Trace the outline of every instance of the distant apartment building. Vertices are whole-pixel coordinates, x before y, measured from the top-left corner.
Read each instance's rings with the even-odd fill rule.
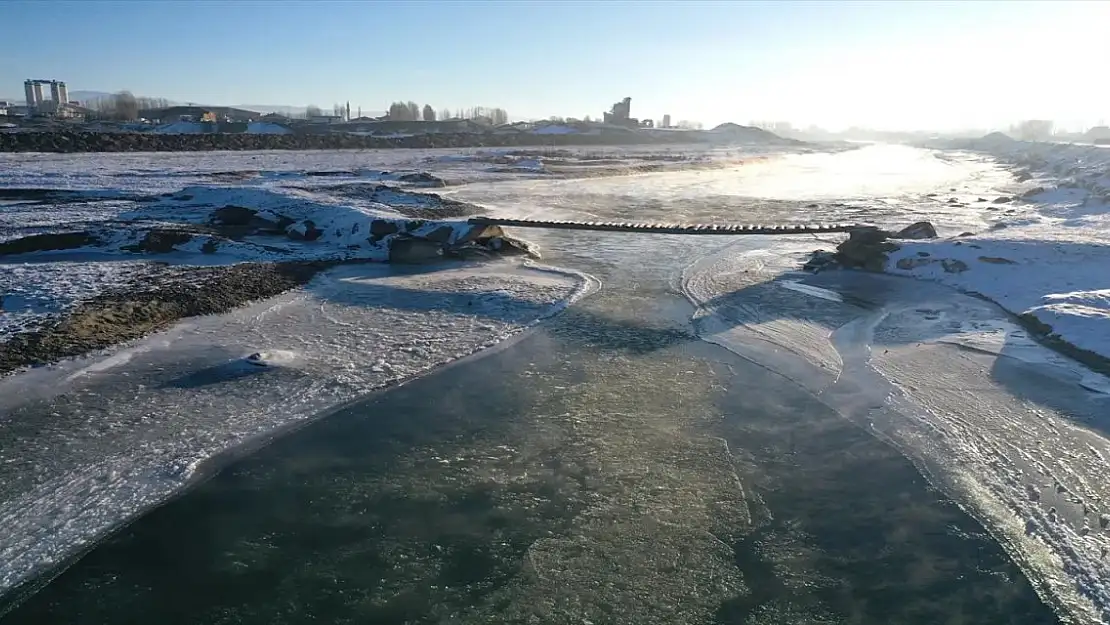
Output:
[[[65,82],[54,80],[29,79],[24,82],[27,115],[67,116],[70,111],[68,88]],[[50,99],[45,99],[43,91],[43,85],[48,85],[50,89]]]
[[[613,104],[610,111],[603,113],[603,121],[607,124],[618,125],[630,127],[636,127],[640,125],[638,120],[630,116],[631,97],[625,97],[619,102]]]

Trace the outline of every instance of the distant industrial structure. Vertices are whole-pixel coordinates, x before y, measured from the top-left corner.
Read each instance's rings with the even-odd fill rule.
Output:
[[[668,114],[664,114],[662,118],[662,123],[660,127],[663,128],[671,128],[671,116]]]
[[[28,116],[44,115],[49,116],[68,116],[71,110],[71,104],[77,104],[69,102],[68,88],[65,82],[54,80],[29,79],[24,82],[26,105],[26,111]],[[44,98],[43,85],[50,85],[50,100]]]
[[[655,127],[653,120],[648,119],[641,121],[630,116],[631,98],[626,96],[619,102],[613,104],[610,111],[603,113],[603,123],[608,124],[634,128],[640,127],[649,128]]]

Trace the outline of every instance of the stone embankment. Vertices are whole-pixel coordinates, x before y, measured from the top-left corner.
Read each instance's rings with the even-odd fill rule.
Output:
[[[452,134],[425,134],[394,138],[385,138],[339,133],[304,134],[170,134],[63,131],[51,132],[26,131],[0,133],[0,152],[176,152],[201,151],[310,150],[411,148],[415,149],[526,146],[640,145],[682,143],[706,139],[685,133],[651,135],[629,132],[604,133],[597,135],[573,134],[561,135],[456,133]]]

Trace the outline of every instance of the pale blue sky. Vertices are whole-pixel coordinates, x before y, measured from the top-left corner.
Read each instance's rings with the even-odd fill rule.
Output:
[[[20,97],[24,78],[64,79],[72,90],[117,91],[213,104],[316,104],[326,108],[347,100],[367,111],[384,110],[393,99],[411,99],[437,107],[501,106],[515,118],[598,115],[621,96],[633,97],[633,116],[717,122],[780,119],[838,127],[855,124],[879,127],[988,127],[1027,117],[1051,117],[1067,125],[1091,124],[1110,116],[1110,36],[1110,2],[839,2],[555,1],[479,2],[173,1],[159,0],[51,2],[0,1],[0,96]]]

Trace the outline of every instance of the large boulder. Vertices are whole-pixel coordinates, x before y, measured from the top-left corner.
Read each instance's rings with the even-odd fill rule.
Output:
[[[945,259],[941,261],[944,271],[948,273],[961,273],[969,269],[968,265],[962,261],[957,259]]]
[[[435,229],[422,237],[426,239],[437,243],[443,245],[449,244],[455,231],[453,227],[449,225],[444,225]]]
[[[304,220],[303,222],[287,226],[286,233],[292,240],[314,241],[318,239],[323,235],[323,231],[317,227],[315,223],[311,220]]]
[[[135,253],[168,253],[176,250],[175,246],[189,242],[194,237],[192,233],[173,230],[155,229],[148,232],[138,243],[121,247],[122,250]]]
[[[903,270],[911,270],[936,262],[929,258],[913,257],[899,259],[896,264],[896,267]]]
[[[398,235],[389,240],[389,262],[405,264],[421,264],[442,260],[444,251],[441,244],[425,239],[408,236]]]
[[[459,237],[458,244],[475,243],[485,243],[495,238],[504,237],[505,234],[501,226],[494,224],[479,224],[471,226],[469,230]]]
[[[816,273],[826,269],[836,268],[838,265],[835,253],[824,250],[814,250],[807,261],[803,266],[804,270]]]
[[[213,211],[211,218],[211,222],[216,225],[235,226],[248,226],[253,222],[257,214],[256,210],[244,207],[232,205],[228,205]]]
[[[268,213],[261,213],[254,209],[233,205],[227,205],[213,211],[208,221],[219,232],[225,236],[236,237],[254,234],[270,234],[279,235],[285,233],[290,226],[294,224],[294,220],[287,217]]]
[[[899,246],[889,241],[889,233],[877,228],[859,228],[849,232],[849,238],[838,246],[835,256],[836,260],[841,266],[849,268],[860,268],[868,271],[879,272],[884,271],[888,258],[888,253],[898,250]]]
[[[488,241],[487,247],[503,255],[527,255],[535,258],[539,258],[539,253],[533,245],[523,240],[506,235],[492,238]]]
[[[387,236],[398,233],[400,229],[398,225],[395,221],[384,219],[373,219],[370,224],[370,241],[375,243]]]
[[[906,227],[894,234],[892,238],[901,239],[919,240],[926,239],[934,239],[938,236],[935,228],[931,223],[924,221],[920,221]]]
[[[431,174],[426,172],[405,174],[398,177],[399,182],[421,187],[447,187],[446,181]]]

